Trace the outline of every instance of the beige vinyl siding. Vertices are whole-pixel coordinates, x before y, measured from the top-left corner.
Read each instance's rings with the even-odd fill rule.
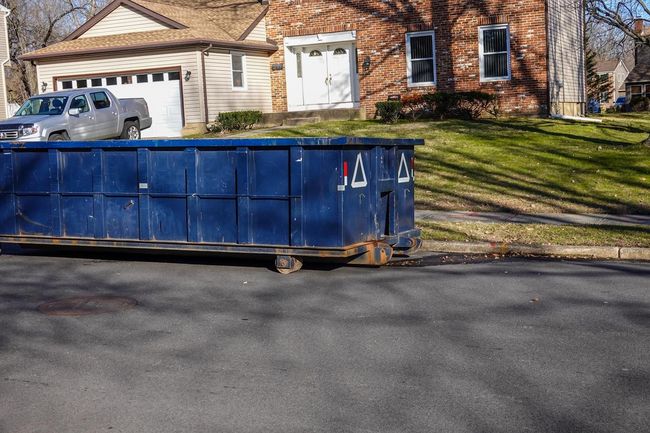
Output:
[[[581,1],[571,0],[548,0],[548,32],[549,54],[549,85],[552,114],[581,114],[580,111],[584,110],[585,102],[584,35],[583,6]]]
[[[53,90],[53,77],[72,76],[84,77],[93,74],[168,68],[182,66],[182,81],[184,101],[185,119],[186,124],[204,122],[201,104],[203,100],[201,95],[200,84],[200,72],[199,53],[195,50],[162,50],[154,52],[145,52],[135,55],[120,54],[86,55],[82,57],[74,57],[57,60],[39,61],[37,68],[38,83],[46,82],[48,86],[48,91]],[[186,82],[183,78],[187,70],[191,72],[190,80]]]
[[[135,11],[123,6],[120,6],[96,24],[86,32],[79,37],[85,38],[112,35],[130,33],[163,30],[168,29],[169,27],[144,15],[139,12]]]
[[[260,41],[267,42],[266,28],[266,24],[265,19],[262,19],[253,30],[246,38],[247,41]]]
[[[0,10],[0,84],[0,119],[5,119],[7,117],[7,95],[6,80],[4,66],[9,60],[9,47],[7,31],[7,20],[4,12]]]
[[[231,55],[226,51],[211,51],[209,56],[205,58],[206,64],[207,95],[209,111],[209,119],[213,120],[220,111],[259,110],[263,112],[272,112],[272,108],[269,57],[263,54],[246,53],[246,90],[233,90],[232,84]]]

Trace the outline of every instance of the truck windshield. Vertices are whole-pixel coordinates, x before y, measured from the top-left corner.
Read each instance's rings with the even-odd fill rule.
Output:
[[[16,116],[21,116],[42,115],[46,116],[61,115],[64,111],[68,98],[69,97],[38,97],[32,98],[26,101],[16,114]]]

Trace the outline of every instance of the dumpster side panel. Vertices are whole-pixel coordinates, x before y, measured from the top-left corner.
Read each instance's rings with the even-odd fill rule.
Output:
[[[60,222],[63,237],[74,237],[91,238],[95,236],[95,216],[93,186],[93,174],[94,154],[89,150],[69,151],[54,152],[53,154],[58,157],[58,163],[51,167],[52,172],[58,173],[58,194],[52,195],[53,209],[60,208]]]
[[[6,193],[0,192],[0,234],[10,235],[16,233],[15,224],[15,210],[12,195]]]
[[[397,234],[409,231],[415,229],[415,212],[414,197],[415,187],[414,152],[413,147],[399,147],[397,150],[397,199]]]
[[[289,160],[290,154],[289,148],[280,148],[278,149],[254,149],[249,152],[250,226],[250,243],[260,245],[290,245],[290,200],[289,196],[290,190]]]
[[[50,188],[50,167],[49,154],[45,149],[41,151],[35,151],[15,152],[14,157],[14,183],[16,206],[17,230],[19,234],[32,235],[44,235],[49,236],[53,234],[53,213],[51,207]]]
[[[0,155],[0,234],[12,234],[16,233],[15,220],[15,212],[13,191],[12,160],[12,154],[7,151],[3,151]]]
[[[98,155],[101,160],[99,177],[100,181],[96,188],[96,192],[100,193],[96,205],[96,212],[102,213],[104,225],[95,231],[97,238],[118,239],[140,239],[140,197],[138,193],[138,154],[136,150],[108,149],[100,151]]]
[[[103,200],[104,224],[104,228],[97,237],[116,240],[120,239],[127,240],[136,240],[140,239],[140,219],[138,201],[138,196],[122,195],[108,195]]]
[[[50,175],[49,156],[47,151],[30,151],[20,152],[14,152],[14,169],[15,191],[20,194],[49,194],[50,190]]]
[[[343,185],[341,151],[324,151],[320,148],[305,148],[303,156],[304,175],[303,179],[303,196],[302,201],[304,242],[304,246],[340,246],[342,241],[339,211],[339,197],[342,193],[337,190],[338,185]]]
[[[197,184],[198,206],[197,210],[198,241],[208,243],[237,243],[237,172],[236,167],[237,155],[235,149],[214,150],[200,149],[197,153]]]
[[[153,149],[148,152],[148,169],[149,219],[151,240],[176,241],[188,241],[187,174],[187,161],[184,150]]]
[[[377,215],[377,227],[379,236],[390,236],[395,234],[396,226],[395,227],[396,213],[396,166],[395,161],[396,157],[395,148],[391,147],[380,147],[377,149],[378,157],[378,171],[377,192],[378,196]]]
[[[359,242],[376,240],[377,236],[374,224],[373,211],[376,201],[373,196],[376,174],[373,169],[375,165],[371,160],[374,154],[373,149],[367,147],[343,151],[343,160],[348,163],[349,185],[343,194],[342,211],[340,215],[340,223],[343,230],[342,245],[351,245]]]
[[[127,194],[130,198],[137,197],[138,191],[138,162],[137,151],[133,150],[102,150],[101,155],[102,163],[101,167],[102,191],[109,195],[118,195]]]
[[[53,222],[50,199],[50,196],[46,194],[19,194],[16,198],[16,213],[18,234],[23,235],[34,235],[53,236]]]

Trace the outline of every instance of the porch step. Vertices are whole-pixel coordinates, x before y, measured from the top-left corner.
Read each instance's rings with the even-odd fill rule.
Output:
[[[283,122],[283,126],[297,126],[309,124],[319,123],[322,119],[318,116],[313,116],[315,117],[307,117],[293,118],[285,119]]]
[[[264,114],[260,127],[293,126],[304,123],[289,123],[297,119],[319,119],[318,121],[365,119],[365,110],[359,109],[327,109],[325,110],[316,110],[304,111],[269,113]],[[306,123],[314,123],[312,120]]]

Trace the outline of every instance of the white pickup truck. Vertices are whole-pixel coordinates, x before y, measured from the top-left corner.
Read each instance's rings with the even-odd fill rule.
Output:
[[[117,99],[109,90],[102,88],[90,88],[56,92],[40,95],[28,99],[18,111],[14,117],[0,122],[0,141],[77,141],[111,139],[115,138],[135,140],[141,138],[141,131],[151,127],[152,121],[145,99]]]

